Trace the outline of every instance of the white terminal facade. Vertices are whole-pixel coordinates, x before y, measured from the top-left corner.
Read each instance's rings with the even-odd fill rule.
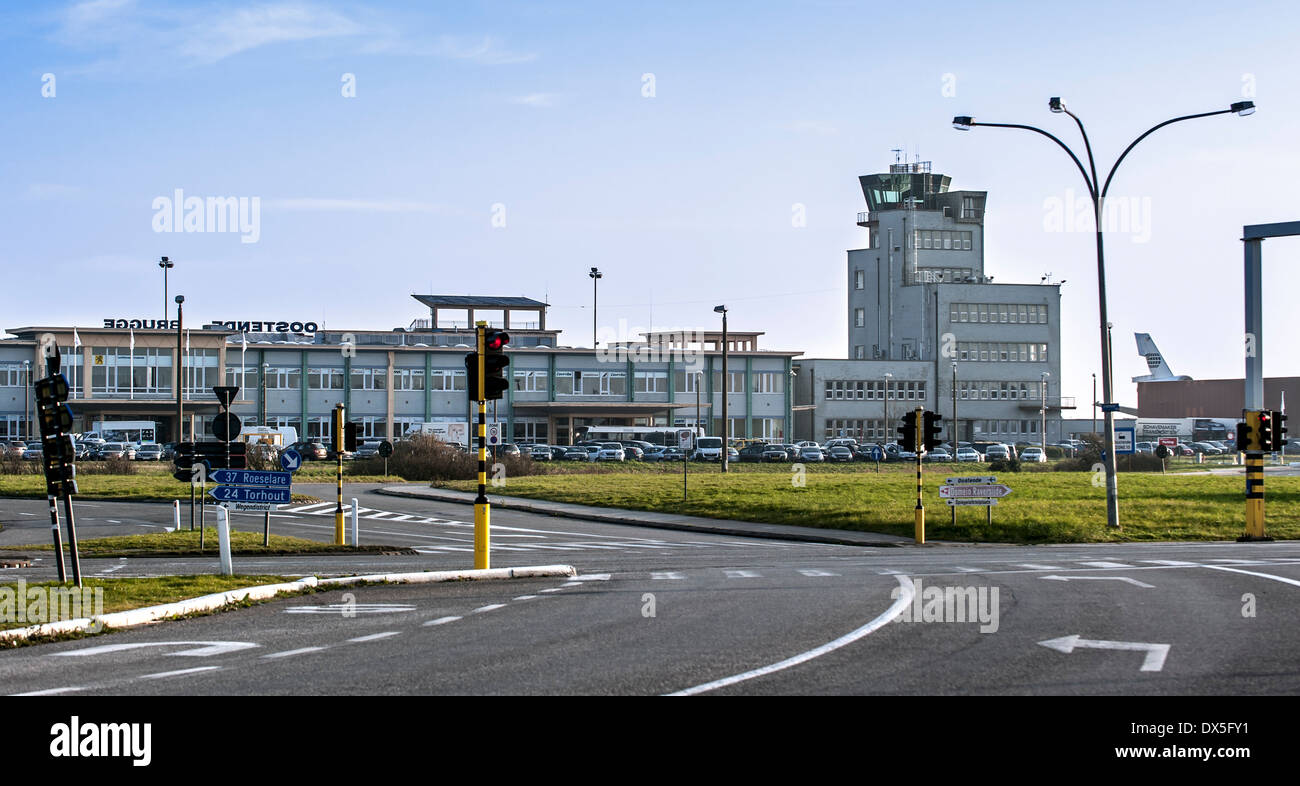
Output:
[[[547,304],[530,298],[416,295],[424,313],[404,327],[387,330],[315,329],[311,334],[280,329],[314,324],[283,322],[210,322],[182,332],[179,355],[184,357],[184,429],[177,432],[174,378],[178,355],[177,332],[169,321],[106,319],[97,327],[21,327],[7,330],[15,337],[0,342],[0,440],[35,435],[29,380],[46,375],[42,345],[57,345],[72,392],[69,403],[78,420],[76,431],[89,431],[97,421],[157,421],[157,441],[210,437],[210,424],[218,411],[212,385],[240,386],[233,410],[246,425],[292,426],[302,439],[329,440],[333,408],[340,402],[366,438],[399,438],[417,423],[475,423],[477,410],[466,394],[465,356],[475,342],[473,324],[480,320],[508,331],[511,387],[503,400],[489,403],[488,420],[502,424],[507,441],[568,444],[581,436],[581,426],[701,426],[710,434],[722,433],[722,332],[650,333],[638,340],[593,348],[563,346],[559,331],[546,328]],[[793,352],[759,349],[760,332],[731,331],[728,336],[728,415],[731,435],[786,441],[791,417],[790,380]]]
[[[474,342],[473,324],[480,319],[510,332],[508,397],[489,406],[489,422],[500,422],[507,441],[568,444],[581,437],[582,426],[702,426],[708,435],[722,434],[722,397],[726,394],[730,436],[782,442],[850,436],[863,441],[893,441],[903,411],[919,406],[940,412],[950,429],[955,401],[960,440],[1039,443],[1044,389],[1046,393],[1047,442],[1060,441],[1062,411],[1075,403],[1060,396],[1060,294],[1059,285],[994,283],[983,262],[986,191],[949,191],[950,178],[921,163],[891,165],[890,172],[859,177],[868,208],[856,222],[867,231],[867,245],[847,253],[848,327],[846,358],[795,359],[801,352],[760,349],[761,332],[728,331],[728,373],[724,391],[721,332],[649,333],[637,340],[593,348],[562,345],[560,332],[546,327],[547,304],[530,298],[416,295],[420,310],[406,328],[340,330],[297,321],[199,322],[178,341],[175,321],[107,318],[90,327],[24,327],[7,329],[13,338],[0,340],[0,440],[35,437],[30,380],[46,375],[43,346],[58,346],[80,432],[100,421],[157,421],[157,441],[209,437],[209,424],[218,411],[212,385],[240,386],[234,409],[246,425],[295,427],[301,439],[329,440],[334,406],[341,402],[367,438],[396,438],[418,423],[473,423],[476,411],[467,396],[464,357]],[[184,356],[184,429],[176,423],[174,372]],[[191,314],[206,307],[197,298],[189,303]]]
[[[895,441],[902,412],[919,406],[942,414],[946,439],[952,439],[954,405],[958,440],[1038,444],[1044,418],[1048,444],[1060,440],[1062,410],[1074,408],[1074,399],[1060,397],[1060,285],[996,283],[986,272],[984,256],[984,221],[987,191],[949,191],[950,177],[932,172],[929,162],[891,164],[889,172],[859,177],[868,210],[858,214],[857,225],[867,230],[867,247],[847,251],[848,316],[847,359],[801,359],[796,362],[795,432],[799,439],[825,439],[843,436],[878,442]]]

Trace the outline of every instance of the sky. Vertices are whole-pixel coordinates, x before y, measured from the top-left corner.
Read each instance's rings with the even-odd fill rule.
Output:
[[[547,322],[565,345],[591,345],[592,265],[600,268],[598,320],[605,336],[633,337],[645,329],[718,328],[712,306],[727,303],[732,329],[765,331],[761,346],[819,357],[847,357],[846,250],[866,245],[858,175],[886,170],[898,148],[952,177],[952,189],[988,190],[985,270],[999,282],[1062,281],[1062,395],[1078,397],[1083,418],[1100,365],[1096,256],[1090,222],[1074,218],[1087,197],[1082,178],[1065,153],[1037,134],[1005,129],[952,130],[951,117],[1038,125],[1084,152],[1070,118],[1047,111],[1047,99],[1059,94],[1084,121],[1103,172],[1133,138],[1161,120],[1254,99],[1259,112],[1194,120],[1160,130],[1130,153],[1111,188],[1111,204],[1124,210],[1108,228],[1106,258],[1117,401],[1136,405],[1135,375],[1147,373],[1132,333],[1150,332],[1175,372],[1199,378],[1240,378],[1244,365],[1241,226],[1300,219],[1292,182],[1300,166],[1295,6],[1281,3],[1155,3],[1029,4],[813,2],[640,4],[551,2],[160,2],[121,0],[21,5],[0,4],[0,270],[0,327],[100,324],[105,317],[160,318],[164,300],[159,256],[171,257],[170,293],[186,295],[187,320],[276,319],[315,321],[334,329],[390,329],[427,315],[409,294],[523,295],[552,303]],[[1285,338],[1300,281],[1299,238],[1265,242],[1264,369],[1267,376],[1300,375],[1300,347]],[[183,197],[240,199],[251,220],[244,229],[168,225],[166,201]]]

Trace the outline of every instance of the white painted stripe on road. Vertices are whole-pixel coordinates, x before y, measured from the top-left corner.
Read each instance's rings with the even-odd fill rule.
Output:
[[[652,580],[681,580],[686,579],[684,575],[678,572],[654,572],[650,575]]]
[[[1077,563],[1077,564],[1089,567],[1100,568],[1131,568],[1132,566],[1127,564],[1114,562],[1102,561],[1086,561]]]
[[[877,572],[880,575],[901,575],[902,571],[886,568],[884,569],[878,569]]]
[[[545,593],[550,593],[562,591],[566,587],[563,586],[541,590],[540,592]]]
[[[315,646],[273,653],[265,655],[262,658],[271,659],[275,659],[295,656],[312,652],[322,651],[326,647],[316,646]]]
[[[826,644],[774,664],[682,690],[668,695],[673,696],[683,696],[696,695],[758,677],[765,676],[806,662],[850,644],[862,638],[887,624],[912,604],[915,593],[914,583],[907,576],[897,576],[900,587],[899,596],[887,610],[865,625]]]
[[[34,696],[57,695],[72,692],[85,690],[88,688],[81,686],[69,686],[64,687],[34,691],[14,694],[10,694],[10,696]]]
[[[1253,565],[1266,564],[1265,562],[1257,560],[1227,559],[1210,559],[1209,562],[1228,564],[1247,565]]]
[[[727,579],[748,578],[761,578],[761,574],[755,571],[747,570],[724,570],[724,573]]]
[[[36,514],[25,512],[19,512],[19,515],[28,516],[33,516]],[[14,694],[17,695],[35,695],[33,694]]]
[[[423,624],[425,627],[442,625],[462,619],[462,616],[448,616],[428,621]]]
[[[1293,579],[1276,575],[1222,566],[1205,565],[1204,567],[1209,569],[1232,572],[1260,577],[1270,579],[1300,587],[1300,581]]]
[[[474,609],[472,613],[479,613],[492,611],[497,609],[504,608],[507,604],[491,604]]]
[[[1139,560],[1142,562],[1166,566],[1179,567],[1191,567],[1198,566],[1198,563],[1175,560]]]
[[[591,574],[579,575],[572,578],[571,581],[575,582],[596,581],[607,581],[611,579],[611,574],[607,573],[603,573],[601,574]]]
[[[1063,569],[1057,566],[1028,563],[1015,564],[1016,567],[1026,568],[1032,570],[1059,570]]]
[[[223,669],[219,666],[204,666],[185,669],[156,673],[141,676],[137,679],[160,679],[178,676]]]
[[[518,596],[513,599],[515,601],[520,601],[534,599],[539,596],[533,595],[521,595],[523,596]]]
[[[825,570],[817,569],[800,569],[798,572],[804,576],[809,577],[833,577],[841,575],[839,574]]]
[[[959,571],[969,573],[978,572],[982,572],[986,569],[979,568],[956,566],[955,569]]]
[[[389,631],[348,639],[348,642],[355,643],[363,643],[388,638],[394,636],[400,635],[400,631]]]

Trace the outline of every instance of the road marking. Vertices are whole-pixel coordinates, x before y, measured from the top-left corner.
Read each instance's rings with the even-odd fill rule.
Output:
[[[612,574],[604,573],[602,574],[592,574],[575,576],[570,580],[575,582],[594,581],[609,581]]]
[[[100,571],[100,574],[107,574],[115,572],[127,566],[124,564],[119,564],[119,565],[104,569],[105,570]]]
[[[381,604],[340,603],[321,606],[296,606],[284,609],[282,613],[293,614],[338,614],[342,615],[361,614],[376,614],[413,611],[417,608],[413,605],[403,604]]]
[[[902,575],[902,572],[894,569],[884,568],[886,569],[878,569],[877,572],[880,575]]]
[[[400,631],[389,631],[348,639],[348,642],[355,643],[363,643],[382,639],[400,635]]]
[[[9,696],[36,696],[55,695],[72,692],[86,690],[86,687],[78,686],[63,687],[13,694]]]
[[[445,624],[462,619],[462,616],[448,616],[428,621],[423,624],[423,626],[436,626]]]
[[[19,515],[30,516],[34,516],[35,514],[30,513],[26,512],[19,512]],[[14,694],[17,695],[36,695],[34,694]]]
[[[686,579],[684,575],[678,572],[654,572],[650,575],[652,580],[681,580]]]
[[[1191,567],[1198,566],[1198,563],[1175,560],[1139,560],[1142,562],[1153,564],[1176,567]]]
[[[273,653],[265,655],[262,658],[271,659],[275,659],[289,657],[323,650],[326,647],[316,646],[315,646]]]
[[[537,595],[521,595],[523,596],[518,596],[513,599],[515,601],[520,601],[534,599],[538,597]]]
[[[955,569],[962,572],[972,573],[975,572],[982,572],[986,569],[978,568],[958,566],[955,566]]]
[[[108,523],[119,524],[122,522],[120,520],[106,519],[105,521]]]
[[[1103,580],[1120,581],[1128,583],[1141,588],[1154,588],[1154,585],[1148,584],[1128,577],[1118,576],[1068,576],[1051,575],[1038,577],[1044,580],[1066,581],[1083,580]]]
[[[839,576],[840,574],[825,570],[817,569],[800,569],[798,572],[804,576],[809,577],[830,577]]]
[[[63,652],[51,653],[52,656],[74,657],[92,655],[98,655],[149,647],[195,645],[202,645],[198,647],[168,654],[172,656],[184,656],[207,657],[261,646],[254,643],[223,641],[165,641],[163,642],[148,642],[104,645]]]
[[[551,593],[560,591],[566,587],[562,586],[560,587],[551,588],[542,590],[539,592],[546,593]]]
[[[1270,579],[1300,587],[1300,581],[1275,575],[1245,570],[1223,566],[1218,566],[1204,565],[1205,568],[1244,574]]]
[[[1161,671],[1170,648],[1169,644],[1144,643],[1140,642],[1125,642],[1081,639],[1077,634],[1056,639],[1038,642],[1039,645],[1067,654],[1072,653],[1075,648],[1088,648],[1112,650],[1143,651],[1147,653],[1140,671]]]
[[[474,609],[472,613],[479,613],[491,611],[505,607],[507,604],[491,604]]]
[[[886,611],[861,627],[824,645],[768,666],[688,688],[668,695],[673,696],[683,696],[696,695],[758,677],[768,675],[804,663],[852,643],[862,638],[887,624],[912,604],[915,593],[914,583],[907,576],[897,576],[900,587],[899,596]]]
[[[1057,566],[1036,564],[1032,563],[1022,563],[1014,565],[1017,567],[1026,568],[1032,570],[1059,570],[1063,569]]]
[[[1210,559],[1209,562],[1229,564],[1250,565],[1266,564],[1257,560],[1227,559]]]
[[[728,579],[746,578],[761,578],[761,574],[755,571],[747,570],[724,570],[724,573]]]
[[[1089,561],[1077,563],[1080,565],[1097,568],[1129,568],[1133,566],[1121,563],[1102,561]]]
[[[160,679],[215,670],[219,670],[223,667],[217,666],[205,666],[186,669],[171,671],[143,675],[137,679]]]

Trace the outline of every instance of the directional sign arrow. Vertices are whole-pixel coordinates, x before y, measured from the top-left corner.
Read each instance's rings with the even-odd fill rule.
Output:
[[[1083,639],[1078,634],[1039,642],[1038,644],[1063,653],[1070,654],[1077,648],[1088,648],[1114,650],[1143,651],[1147,653],[1140,671],[1161,671],[1170,648],[1169,644],[1112,641]]]
[[[971,485],[961,484],[963,485],[950,485],[939,486],[940,498],[965,498],[978,497],[999,498],[1010,494],[1012,490],[1004,484],[993,484]]]
[[[1154,586],[1128,577],[1118,576],[1069,576],[1051,575],[1049,576],[1041,576],[1040,579],[1059,581],[1086,580],[1112,580],[1125,582],[1141,588],[1154,588]]]
[[[209,475],[209,480],[214,483],[266,487],[290,488],[292,476],[289,472],[281,472],[233,469],[219,469],[212,471]]]
[[[287,504],[291,502],[290,488],[277,488],[226,486],[217,486],[208,490],[208,494],[220,502],[239,502],[256,503]]]

